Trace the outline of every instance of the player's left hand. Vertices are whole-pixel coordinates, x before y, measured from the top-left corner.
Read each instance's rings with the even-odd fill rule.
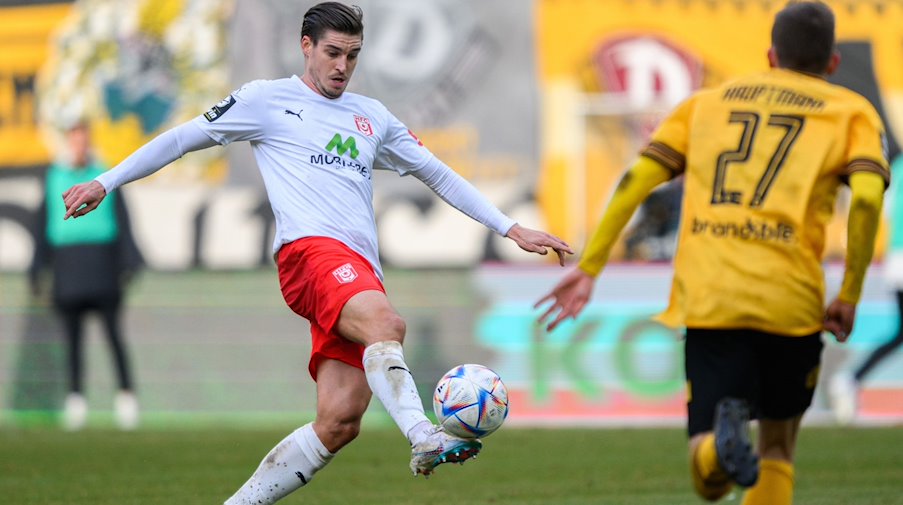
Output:
[[[824,330],[833,334],[838,342],[842,343],[846,342],[852,331],[855,318],[856,305],[836,299],[826,309],[824,325]]]
[[[538,308],[551,300],[553,302],[539,319],[539,323],[544,324],[550,317],[555,316],[546,326],[547,331],[552,331],[562,322],[569,318],[575,318],[583,309],[591,297],[595,278],[591,276],[579,268],[574,268],[554,287],[552,291],[535,303],[534,308]]]
[[[95,209],[106,196],[106,189],[98,182],[93,180],[88,182],[74,185],[66,191],[62,195],[66,209],[64,220],[70,217],[76,218],[84,215]]]
[[[565,253],[574,254],[570,246],[559,238],[545,232],[522,227],[517,223],[508,230],[506,237],[511,239],[522,249],[526,251],[544,255],[548,254],[548,248],[552,249],[557,253],[560,265],[564,266]]]

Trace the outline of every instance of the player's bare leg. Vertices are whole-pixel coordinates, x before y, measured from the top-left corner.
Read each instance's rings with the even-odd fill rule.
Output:
[[[415,475],[421,473],[428,476],[439,463],[462,462],[475,456],[482,446],[479,441],[459,439],[443,432],[433,425],[426,416],[411,371],[405,362],[402,345],[406,329],[404,321],[390,304],[385,294],[379,291],[364,291],[351,298],[344,306],[336,328],[340,335],[365,346],[363,364],[367,382],[412,446],[411,470]]]
[[[315,473],[327,465],[338,451],[358,436],[361,419],[370,401],[371,391],[361,370],[336,360],[324,360],[317,369],[317,417],[315,421],[293,432],[269,452],[251,478],[227,501],[225,505],[269,505],[310,482]]]
[[[794,454],[801,416],[787,420],[775,420],[763,419],[759,421],[759,452],[761,456],[759,480],[745,495],[741,505],[791,505],[794,486]]]

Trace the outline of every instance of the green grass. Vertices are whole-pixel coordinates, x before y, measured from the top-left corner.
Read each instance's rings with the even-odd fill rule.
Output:
[[[439,468],[432,479],[414,478],[407,472],[408,450],[402,436],[393,430],[366,429],[358,440],[344,450],[311,484],[279,504],[427,504],[431,503],[581,505],[597,504],[672,505],[704,503],[692,494],[687,473],[683,432],[675,429],[599,430],[503,430],[487,439],[483,455],[461,467],[450,465]],[[64,433],[47,429],[8,429],[0,431],[0,502],[19,505],[72,504],[112,505],[221,504],[252,472],[265,453],[291,429],[273,431],[231,430],[168,430],[127,433],[93,430],[77,433]],[[800,437],[795,503],[817,505],[903,505],[903,429],[838,429],[804,428]]]

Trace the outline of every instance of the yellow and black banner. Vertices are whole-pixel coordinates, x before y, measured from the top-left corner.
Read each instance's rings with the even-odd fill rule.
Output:
[[[38,128],[38,116],[36,90],[37,76],[48,55],[51,35],[72,8],[68,2],[15,2],[16,6],[4,1],[0,6],[0,168],[33,166],[48,163],[48,150]]]
[[[538,71],[543,104],[541,125],[542,153],[538,199],[551,230],[580,245],[593,228],[616,182],[660,117],[694,90],[768,68],[767,55],[774,16],[788,2],[759,0],[716,1],[704,0],[539,0],[536,11]],[[903,0],[877,0],[873,1],[827,0],[835,14],[837,42],[843,61],[831,81],[851,88],[870,99],[879,111],[887,126],[892,156],[903,142]]]

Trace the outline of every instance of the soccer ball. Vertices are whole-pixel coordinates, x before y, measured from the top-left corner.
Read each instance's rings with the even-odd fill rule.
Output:
[[[446,432],[459,437],[472,439],[487,436],[495,431],[502,425],[508,414],[508,397],[507,390],[498,375],[487,367],[477,364],[463,364],[453,368],[440,379],[435,389],[433,397],[433,407],[439,423]]]

